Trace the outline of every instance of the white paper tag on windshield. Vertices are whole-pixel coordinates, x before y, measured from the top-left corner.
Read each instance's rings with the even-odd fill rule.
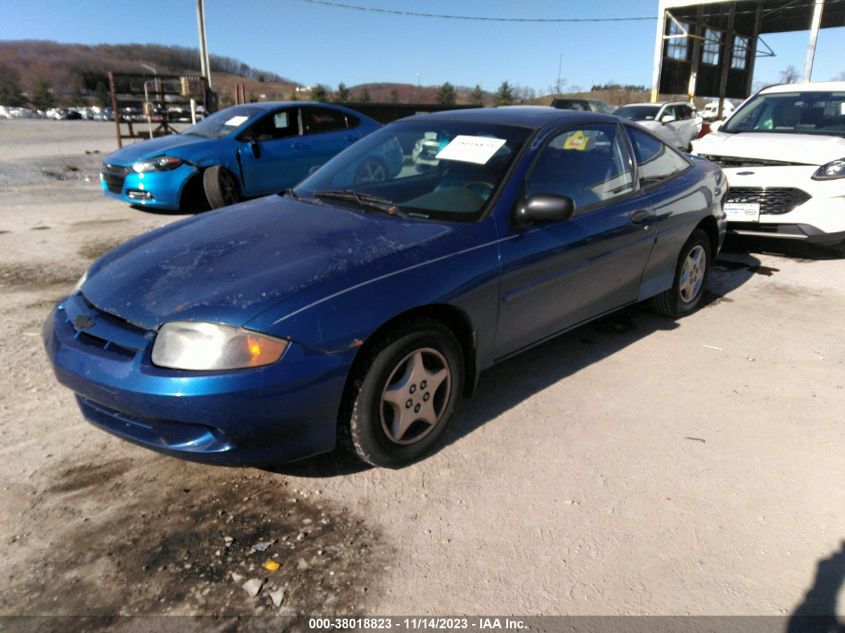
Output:
[[[235,127],[239,126],[245,122],[249,118],[248,116],[238,115],[239,116],[234,116],[227,120],[224,125],[226,127]]]
[[[505,139],[478,136],[458,135],[444,148],[434,158],[482,164],[486,164],[499,149],[506,143]]]

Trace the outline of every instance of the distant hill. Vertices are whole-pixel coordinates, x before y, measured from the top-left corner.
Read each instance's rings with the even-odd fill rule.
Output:
[[[107,72],[153,73],[143,65],[153,66],[159,74],[199,74],[199,54],[197,49],[175,46],[136,44],[104,44],[96,45],[66,44],[49,41],[22,40],[18,41],[0,41],[0,90],[9,88],[14,82],[27,97],[49,88],[55,101],[75,105],[83,98],[98,98],[107,90]],[[233,93],[235,83],[245,83],[247,94],[264,94],[276,98],[289,97],[299,84],[273,72],[256,69],[237,59],[210,55],[213,85],[219,80],[221,92]]]
[[[152,73],[145,65],[154,67],[158,74],[199,74],[199,54],[197,49],[178,46],[135,44],[110,44],[88,45],[35,40],[0,41],[0,105],[19,105],[29,102],[42,107],[47,101],[52,105],[80,105],[86,101],[107,104],[107,72]],[[310,92],[295,92],[302,84],[270,71],[256,69],[237,59],[211,55],[212,84],[223,106],[233,103],[236,84],[244,83],[247,100],[261,100],[310,99]],[[400,83],[368,83],[349,87],[350,101],[357,101],[368,94],[371,102],[436,103],[439,86],[418,86]],[[472,88],[455,86],[456,104],[471,104]],[[327,87],[329,101],[336,98],[337,86]],[[492,105],[492,93],[483,92],[484,105]]]

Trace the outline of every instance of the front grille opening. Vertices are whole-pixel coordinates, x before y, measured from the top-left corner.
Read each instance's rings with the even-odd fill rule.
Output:
[[[84,344],[112,354],[122,358],[130,360],[134,358],[136,352],[128,348],[119,345],[113,342],[94,336],[82,331],[78,331],[75,336],[78,341]]]
[[[780,187],[730,187],[727,193],[726,201],[732,203],[760,203],[760,214],[778,215],[788,213],[807,201],[812,197],[802,190],[796,188]]]

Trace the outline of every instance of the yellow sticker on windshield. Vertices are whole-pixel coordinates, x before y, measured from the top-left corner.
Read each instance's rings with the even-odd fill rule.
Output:
[[[581,151],[586,150],[590,139],[582,130],[577,130],[569,135],[564,142],[564,150],[574,150]]]

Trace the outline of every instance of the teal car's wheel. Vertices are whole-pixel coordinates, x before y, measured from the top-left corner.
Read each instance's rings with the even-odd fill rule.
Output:
[[[233,174],[223,166],[216,165],[208,168],[203,173],[203,186],[206,197],[211,208],[218,208],[237,203],[240,197],[238,184]]]
[[[409,464],[428,453],[445,431],[463,388],[463,357],[460,345],[451,331],[438,322],[426,319],[411,324],[385,338],[370,351],[357,384],[358,388],[351,412],[348,430],[353,451],[361,460],[376,466],[395,468]]]

